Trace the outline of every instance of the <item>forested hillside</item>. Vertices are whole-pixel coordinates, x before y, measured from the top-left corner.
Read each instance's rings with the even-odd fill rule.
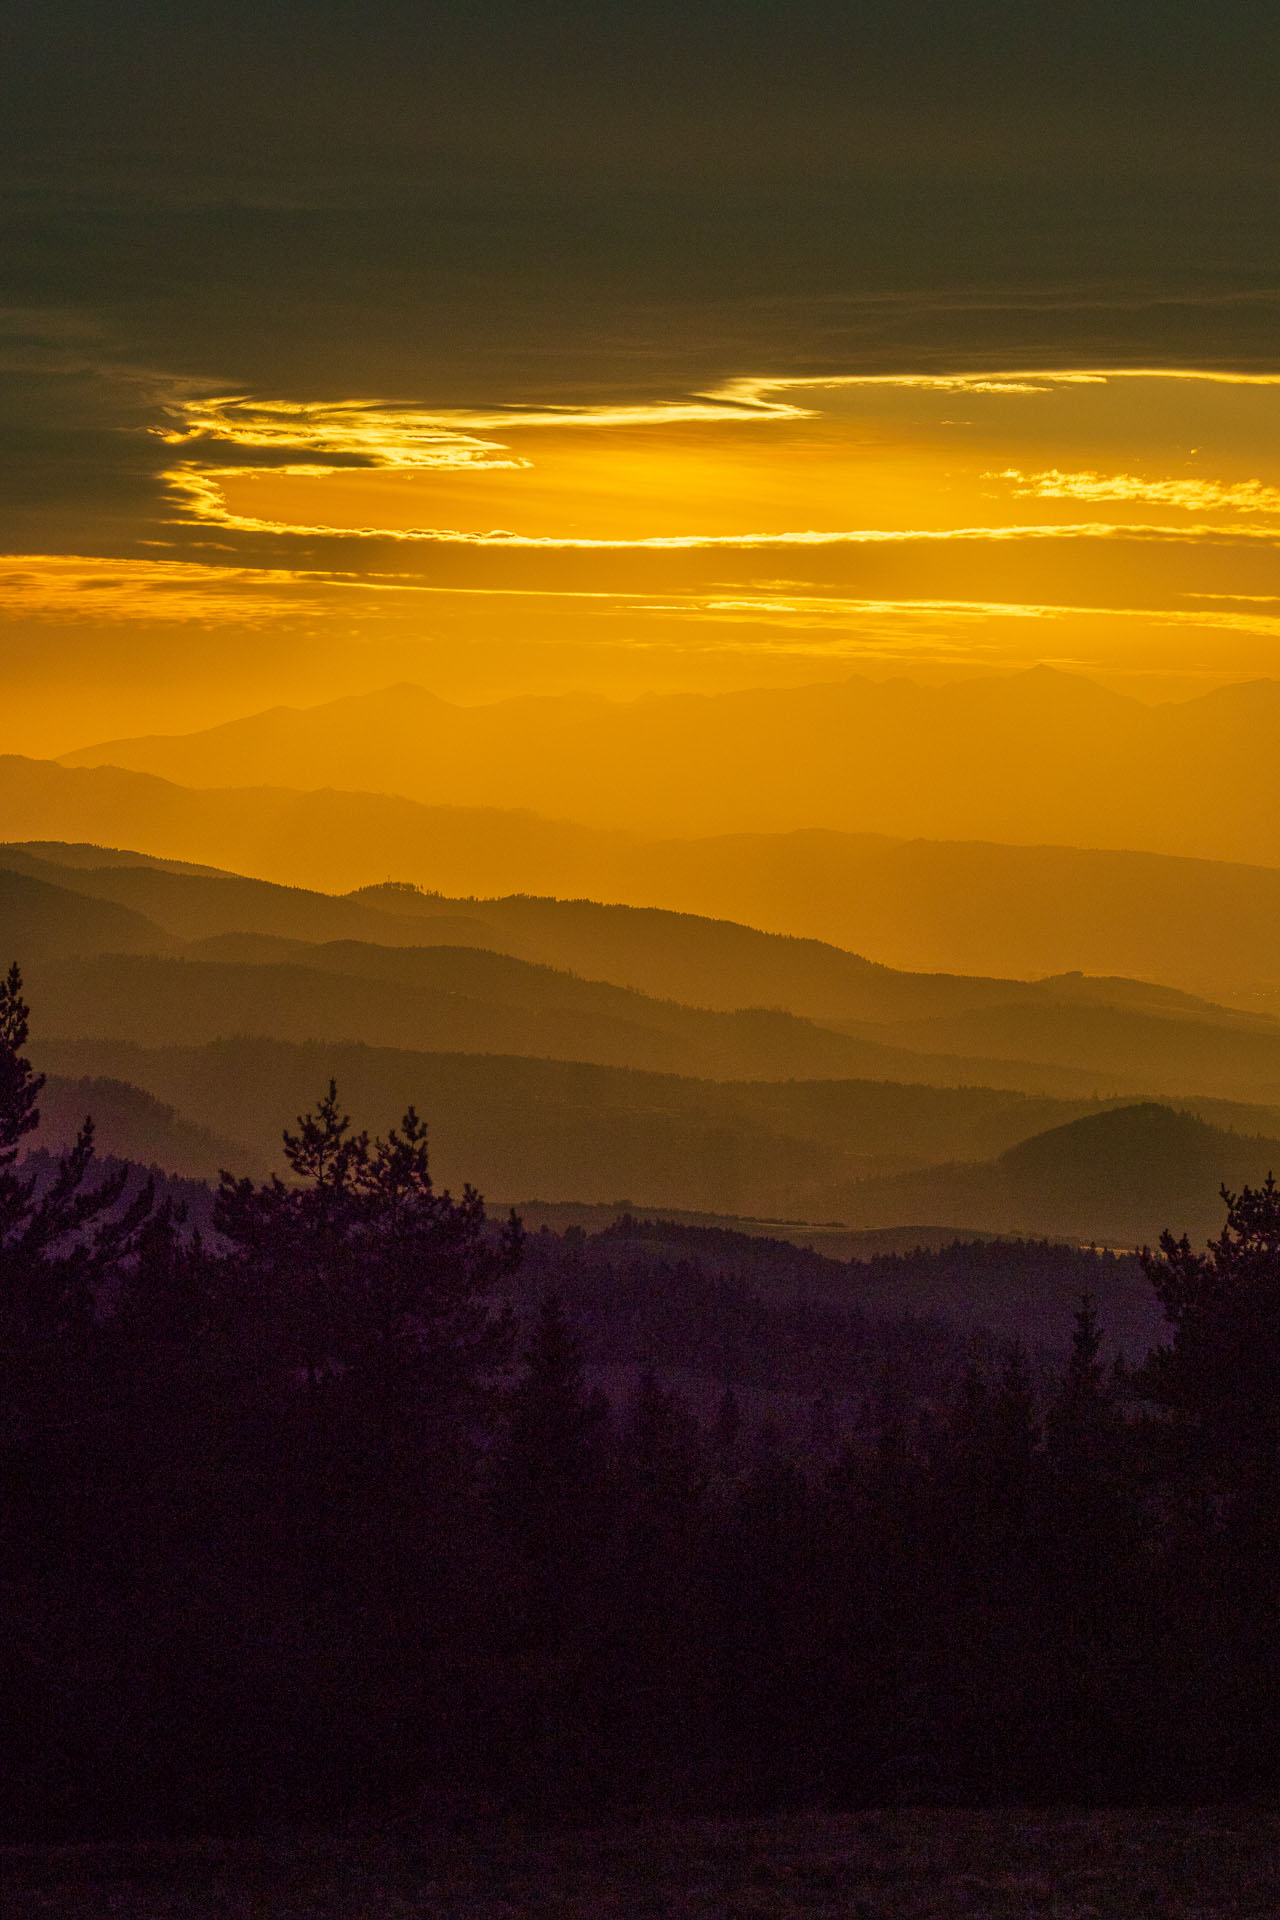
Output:
[[[628,1219],[591,1238],[489,1221],[476,1190],[440,1191],[416,1112],[376,1138],[355,1130],[331,1087],[284,1138],[289,1183],[225,1174],[199,1239],[174,1188],[98,1162],[85,1132],[59,1163],[18,1157],[38,1131],[43,1089],[25,1054],[29,1021],[16,968],[0,991],[0,1462],[9,1510],[0,1548],[8,1742],[0,1769],[0,1837],[61,1842],[217,1833],[403,1815],[431,1795],[521,1820],[843,1807],[907,1795],[918,1804],[1202,1798],[1274,1787],[1277,1189],[1269,1182],[1229,1199],[1227,1228],[1205,1257],[1170,1236],[1143,1261],[1043,1245],[974,1245],[849,1265],[783,1243]]]

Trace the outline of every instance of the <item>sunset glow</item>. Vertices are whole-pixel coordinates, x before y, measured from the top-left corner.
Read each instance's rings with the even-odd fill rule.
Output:
[[[418,678],[469,699],[572,685],[612,694],[830,670],[1009,671],[1044,659],[1159,696],[1267,670],[1280,612],[1280,386],[1274,377],[1176,371],[1070,370],[971,375],[735,379],[705,393],[670,400],[456,409],[383,402],[180,399],[140,429],[155,466],[156,499],[112,520],[81,553],[8,554],[0,571],[3,608],[74,653],[86,628],[100,634],[116,681],[134,682],[151,643],[130,634],[157,623],[209,630],[209,644],[180,646],[147,703],[157,724],[185,724],[219,679],[216,712],[247,710],[267,695],[315,700],[375,679]],[[37,663],[6,715],[6,747],[75,745],[94,724],[60,685],[56,725],[44,718]]]
[[[1280,1547],[1280,9],[1250,0],[306,0],[10,0],[0,38],[0,1855],[15,1915],[570,1915],[1279,1914]]]

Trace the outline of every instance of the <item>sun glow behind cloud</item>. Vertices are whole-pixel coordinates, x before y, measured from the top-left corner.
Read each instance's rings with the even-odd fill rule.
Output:
[[[748,545],[988,530],[993,537],[1061,522],[1051,502],[1157,509],[1155,525],[1169,523],[1160,510],[1270,514],[1280,505],[1280,487],[1259,474],[1228,478],[1203,471],[1209,452],[1183,437],[1187,427],[1223,461],[1233,456],[1232,409],[1221,402],[1247,391],[1260,455],[1267,421],[1280,429],[1280,399],[1268,377],[1207,375],[1190,386],[1185,375],[1066,373],[735,382],[701,396],[647,405],[441,411],[350,401],[330,405],[232,400],[188,402],[160,438],[180,455],[165,474],[186,516],[238,531],[577,546],[738,543]],[[1120,472],[990,464],[994,447],[1021,448],[1030,440],[1036,450],[1073,443],[1145,456]],[[1133,412],[1134,388],[1152,404]]]
[[[135,444],[155,447],[156,510],[140,515],[117,553],[21,555],[0,563],[0,603],[7,615],[85,627],[203,626],[214,639],[173,658],[174,684],[214,671],[231,712],[275,697],[313,697],[394,677],[418,677],[464,697],[580,686],[624,694],[667,685],[747,684],[788,670],[812,676],[818,662],[991,671],[1045,659],[1090,671],[1192,684],[1273,671],[1280,600],[1280,378],[1207,371],[1014,371],[737,380],[672,398],[444,409],[393,401],[201,397],[175,382]],[[285,637],[306,630],[308,682],[297,686],[299,649]]]

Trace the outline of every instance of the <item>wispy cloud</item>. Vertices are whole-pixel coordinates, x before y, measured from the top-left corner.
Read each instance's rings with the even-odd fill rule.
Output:
[[[475,531],[445,526],[387,527],[375,525],[348,527],[274,520],[232,512],[225,503],[217,472],[176,469],[167,476],[170,492],[187,518],[233,531],[282,537],[322,538],[335,543],[374,541],[423,546],[567,552],[752,551],[787,548],[964,543],[1056,543],[1079,540],[1221,543],[1241,541],[1280,543],[1280,529],[1219,527],[1209,524],[1173,528],[1158,523],[1094,521],[1038,524],[976,524],[947,528],[762,529],[726,534],[689,533],[627,537],[525,534],[502,528]]]
[[[1225,630],[1280,636],[1280,614],[1235,613],[1194,609],[955,598],[872,598],[810,594],[789,596],[784,600],[768,596],[690,595],[681,600],[674,599],[653,611],[700,620],[779,623],[803,629],[842,630],[862,627],[866,621],[917,622],[969,625],[976,621],[1138,621],[1165,626]],[[1195,596],[1187,597],[1256,601],[1280,606],[1280,596]]]
[[[1258,514],[1280,514],[1280,490],[1253,479],[1231,483],[1197,479],[1150,479],[1130,474],[1106,474],[1094,471],[1063,472],[1055,468],[1032,473],[1010,468],[983,476],[1009,482],[1015,495],[1022,498],[1063,499],[1098,502],[1110,500],[1168,506],[1192,512],[1208,512],[1224,509],[1236,512]]]
[[[236,513],[225,502],[225,481],[265,473],[320,477],[349,469],[401,473],[527,471],[535,463],[513,444],[527,430],[653,428],[817,420],[824,410],[823,396],[843,392],[911,392],[963,396],[1033,396],[1113,382],[1156,380],[1267,387],[1280,383],[1279,375],[1157,368],[1032,370],[974,372],[747,375],[674,399],[618,403],[440,408],[398,401],[351,398],[319,402],[239,396],[174,395],[164,424],[151,429],[171,455],[161,477],[182,520],[242,533],[425,542],[454,541],[483,546],[600,547],[808,544],[871,539],[973,538],[975,527],[935,532],[859,529],[833,533],[796,530],[716,536],[689,533],[631,540],[520,534],[501,528],[468,532],[446,526],[342,527]],[[1280,513],[1280,491],[1255,480],[1230,483],[1185,479],[1145,480],[1133,474],[1007,469],[985,477],[1005,480],[1019,498],[1127,501],[1194,512]],[[1074,529],[981,528],[990,539],[1021,539],[1075,533],[1102,537],[1111,529],[1094,524]]]
[[[735,391],[655,403],[433,410],[385,401],[351,400],[317,403],[235,397],[181,399],[169,409],[175,422],[151,429],[157,438],[179,455],[164,471],[164,482],[185,517],[237,531],[331,533],[333,528],[300,526],[231,512],[224,503],[224,481],[268,471],[292,475],[324,476],[352,468],[388,472],[527,470],[532,462],[486,434],[552,427],[624,428],[697,423],[727,423],[749,418],[809,418],[807,411],[759,392]],[[360,528],[351,533],[392,539],[471,538],[448,530]],[[497,533],[476,538],[512,542],[517,536]]]
[[[180,405],[180,424],[153,429],[165,445],[186,450],[186,457],[196,464],[227,451],[246,456],[241,468],[219,458],[218,471],[257,471],[264,453],[273,456],[269,463],[276,471],[326,473],[351,464],[377,469],[424,470],[482,466],[511,468],[529,464],[498,444],[478,438],[457,419],[367,400],[314,403],[223,398],[193,400]]]
[[[277,619],[286,608],[299,610],[308,603],[305,588],[334,584],[332,580],[292,573],[286,570],[212,565],[178,560],[117,560],[86,556],[0,555],[0,610],[27,616],[97,620],[255,623]]]

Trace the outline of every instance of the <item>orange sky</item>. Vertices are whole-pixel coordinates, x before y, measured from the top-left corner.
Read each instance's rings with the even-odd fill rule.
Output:
[[[486,0],[483,6],[256,0],[18,0],[0,67],[0,748],[42,754],[127,732],[196,728],[283,702],[313,703],[410,679],[456,701],[578,689],[616,696],[817,682],[853,672],[933,678],[1052,662],[1159,699],[1274,671],[1280,205],[1280,13],[1243,0],[1191,6],[1028,8],[1024,1],[654,0],[628,9],[586,0]]]
[[[11,682],[0,747],[29,752],[61,751],[116,731],[197,726],[279,700],[310,702],[407,677],[464,701],[578,687],[613,694],[823,678],[835,670],[912,671],[928,676],[1053,662],[1159,698],[1274,671],[1280,627],[1280,383],[1271,377],[1075,370],[991,375],[735,380],[701,394],[585,405],[453,409],[364,401],[297,402],[158,394],[142,429],[160,472],[159,504],[106,532],[118,551],[93,553],[11,554],[0,563],[0,609],[39,638]]]

